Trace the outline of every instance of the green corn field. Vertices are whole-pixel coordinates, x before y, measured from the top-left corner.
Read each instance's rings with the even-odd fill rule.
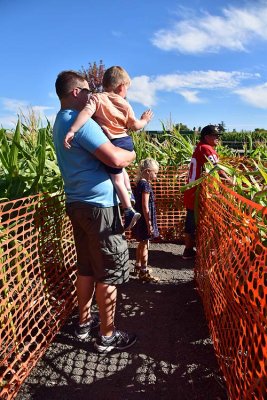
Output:
[[[1,201],[17,199],[40,193],[59,193],[64,189],[56,158],[52,137],[52,125],[47,121],[46,127],[40,127],[36,118],[33,115],[23,123],[19,117],[15,130],[0,129],[0,197]],[[207,162],[206,173],[215,175],[219,178],[218,170],[223,169],[232,179],[234,183],[233,190],[245,197],[264,206],[267,206],[267,140],[263,140],[253,144],[252,141],[245,144],[244,153],[242,157],[235,154],[234,150],[219,144],[217,150],[220,156],[220,164],[215,168]],[[136,157],[135,166],[142,158],[151,157],[157,160],[161,166],[175,166],[188,165],[195,145],[198,139],[196,135],[189,137],[182,135],[177,127],[167,131],[162,124],[162,133],[158,135],[150,135],[143,131],[131,133],[135,145]],[[184,191],[188,186],[183,187]]]

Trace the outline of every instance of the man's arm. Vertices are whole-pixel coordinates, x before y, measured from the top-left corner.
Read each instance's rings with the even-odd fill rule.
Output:
[[[94,153],[95,156],[102,162],[110,167],[117,168],[123,168],[128,166],[131,162],[135,160],[136,156],[135,152],[133,151],[128,151],[115,146],[110,142],[108,141],[97,148],[97,149]]]

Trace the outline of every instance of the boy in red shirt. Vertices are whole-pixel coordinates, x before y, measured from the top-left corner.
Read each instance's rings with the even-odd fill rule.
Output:
[[[210,160],[215,166],[218,162],[218,155],[215,150],[215,148],[219,142],[219,136],[222,134],[215,125],[206,125],[201,131],[201,138],[195,149],[189,166],[188,183],[196,180],[201,177],[204,168],[204,164]],[[185,191],[184,196],[184,202],[187,212],[185,224],[185,247],[183,255],[183,259],[190,259],[195,257],[196,252],[194,248],[195,244],[195,236],[196,228],[194,210],[195,197],[197,186],[195,186]],[[229,179],[223,171],[220,173],[227,179]]]

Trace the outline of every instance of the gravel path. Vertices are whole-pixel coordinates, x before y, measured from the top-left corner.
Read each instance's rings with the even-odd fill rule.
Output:
[[[71,317],[22,386],[17,396],[16,400],[133,400],[143,399],[148,400],[227,400],[224,382],[217,365],[203,312],[202,304],[195,287],[192,261],[184,261],[181,256],[183,247],[176,244],[151,244],[149,256],[149,266],[153,268],[153,273],[160,278],[160,282],[151,284],[139,282],[135,276],[119,290],[119,294],[116,321],[118,328],[138,333],[138,342],[125,352],[100,355],[94,351],[93,338],[80,341],[73,336],[73,324],[77,319],[77,314]],[[134,263],[135,245],[130,243],[129,247],[131,263]]]

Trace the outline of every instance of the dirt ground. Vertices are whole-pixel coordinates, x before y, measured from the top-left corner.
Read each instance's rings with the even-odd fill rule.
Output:
[[[200,298],[195,287],[192,261],[181,259],[183,246],[175,244],[151,244],[149,265],[160,279],[158,283],[141,283],[135,276],[119,290],[116,324],[119,329],[136,332],[139,340],[133,347],[124,352],[116,352],[100,356],[93,348],[93,336],[81,342],[73,334],[73,325],[77,320],[77,313],[71,316],[63,328],[23,385],[17,396],[16,400],[134,400],[144,399],[149,400],[227,400],[224,380],[218,368],[204,315]],[[135,254],[135,244],[129,244],[130,259],[133,267]]]

